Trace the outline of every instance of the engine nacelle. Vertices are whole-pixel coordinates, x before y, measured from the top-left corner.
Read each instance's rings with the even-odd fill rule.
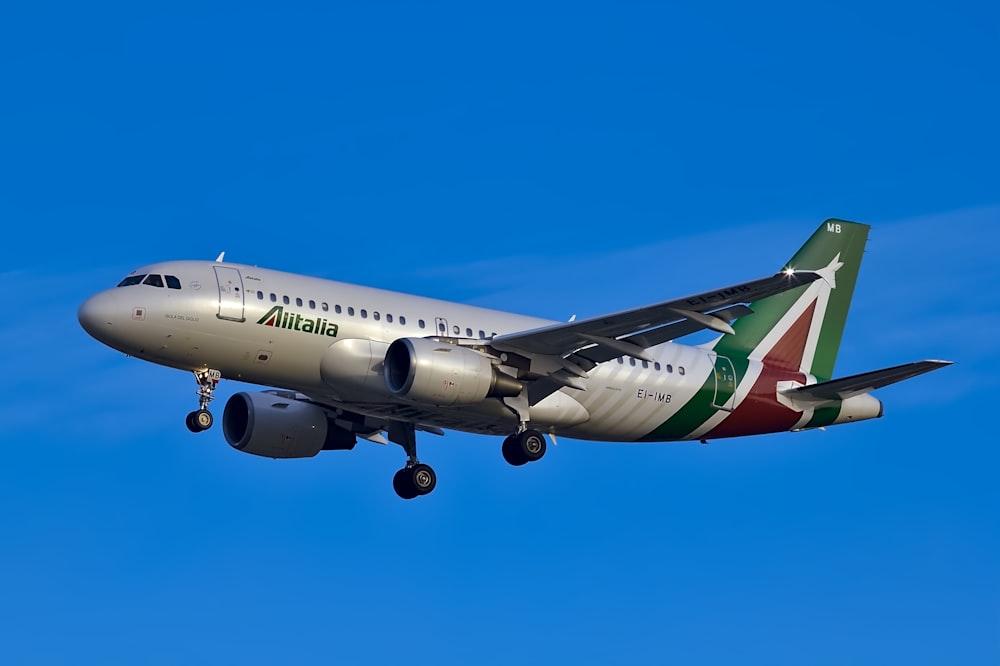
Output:
[[[246,453],[273,458],[300,458],[316,456],[320,450],[351,450],[356,443],[355,435],[331,422],[323,409],[307,402],[296,399],[295,394],[276,392],[250,393],[242,392],[233,395],[226,404],[222,421],[223,431],[226,441],[235,448]]]
[[[489,397],[514,397],[521,392],[523,385],[520,381],[498,370],[487,356],[471,349],[426,338],[400,338],[390,345],[386,354],[383,369],[386,386],[392,394],[418,402],[436,405],[472,404]]]

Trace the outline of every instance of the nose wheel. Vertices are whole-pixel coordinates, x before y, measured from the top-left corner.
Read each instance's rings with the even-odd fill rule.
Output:
[[[195,433],[202,432],[211,428],[214,422],[211,412],[205,409],[199,409],[188,414],[186,418],[186,426],[190,431]]]
[[[213,393],[221,378],[220,370],[207,369],[193,372],[199,387],[197,393],[199,397],[199,409],[189,413],[186,418],[186,426],[190,431],[195,433],[202,432],[211,428],[215,420],[207,407],[214,398]]]

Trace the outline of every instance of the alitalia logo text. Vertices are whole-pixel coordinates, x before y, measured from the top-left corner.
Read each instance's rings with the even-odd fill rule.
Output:
[[[285,311],[283,306],[278,305],[273,307],[255,323],[261,325],[275,327],[330,337],[336,337],[338,332],[338,325],[330,322],[325,318],[320,317],[314,318],[304,317],[300,314]]]

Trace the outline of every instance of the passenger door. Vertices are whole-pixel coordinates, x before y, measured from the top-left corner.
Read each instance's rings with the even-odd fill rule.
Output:
[[[216,274],[219,292],[219,307],[218,318],[228,320],[241,322],[245,321],[244,306],[244,294],[242,280],[239,270],[231,267],[215,266],[214,269]]]

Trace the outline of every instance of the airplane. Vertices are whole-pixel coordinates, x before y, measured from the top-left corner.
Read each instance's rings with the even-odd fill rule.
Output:
[[[131,357],[194,373],[199,406],[185,418],[191,432],[207,431],[215,421],[208,407],[222,378],[275,388],[259,392],[238,392],[228,399],[221,418],[224,437],[238,451],[277,459],[313,457],[323,450],[353,450],[358,440],[401,445],[408,460],[392,479],[395,492],[405,500],[431,493],[438,481],[433,468],[417,459],[416,431],[443,435],[445,429],[502,436],[501,454],[515,467],[543,458],[547,437],[614,442],[697,441],[785,431],[799,431],[882,417],[883,405],[870,391],[949,365],[948,361],[926,360],[835,379],[833,371],[870,226],[832,218],[824,222],[779,272],[759,279],[608,315],[560,322],[223,261],[168,261],[138,268],[112,288],[93,295],[78,308],[79,323],[93,338]],[[675,341],[702,330],[715,337],[711,342],[690,346]]]

